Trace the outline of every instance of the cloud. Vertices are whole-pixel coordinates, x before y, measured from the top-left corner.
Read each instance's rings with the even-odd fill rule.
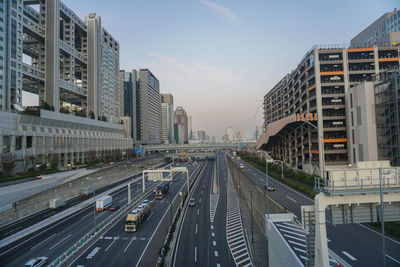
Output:
[[[203,64],[198,62],[192,61],[186,61],[180,60],[162,55],[158,53],[149,52],[149,55],[157,59],[173,68],[181,73],[185,74],[188,78],[192,80],[196,80],[204,82],[208,82],[229,83],[237,81],[237,79],[230,70],[219,69],[213,66]]]
[[[220,15],[221,16],[230,19],[234,21],[239,21],[239,20],[238,16],[234,14],[231,10],[227,8],[217,4],[214,2],[206,0],[202,0],[201,3],[205,5],[213,11]]]

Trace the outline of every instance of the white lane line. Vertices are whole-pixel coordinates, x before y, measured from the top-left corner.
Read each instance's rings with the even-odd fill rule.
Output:
[[[199,200],[199,203],[201,203],[201,197]]]
[[[214,229],[213,225],[211,225],[211,229]]]
[[[214,251],[215,256],[218,257],[218,251]]]
[[[293,249],[303,253],[306,253],[306,250],[301,249],[296,247],[293,247]]]
[[[387,254],[385,254],[386,256],[387,257],[392,260],[400,264],[400,261],[397,260]]]
[[[217,265],[217,267],[220,267],[221,266],[218,262]]]
[[[134,239],[133,237],[125,249],[124,252],[125,253],[128,248],[133,241]]]
[[[92,213],[87,214],[80,218],[83,219],[91,215],[93,215],[93,212],[90,212]]]
[[[195,232],[197,235],[198,229],[198,224],[196,224]]]
[[[195,250],[194,261],[197,262],[197,248],[195,245]]]
[[[52,249],[62,242],[71,236],[71,234],[70,234],[63,239],[57,243],[53,246],[48,249],[51,250]]]
[[[43,243],[54,236],[55,235],[57,234],[54,234],[52,235],[39,243],[32,247],[31,246],[31,250]]]
[[[114,239],[110,244],[105,250],[106,251],[114,244],[119,237],[118,235],[116,239],[115,237]]]
[[[197,211],[197,215],[199,215],[199,208]]]
[[[14,229],[7,232],[2,235],[6,235],[10,233],[14,232],[19,229],[23,227],[21,225],[20,227],[14,228]]]
[[[215,237],[215,235],[212,231],[212,237]]]
[[[295,203],[297,203],[297,201],[292,198],[288,196],[286,196],[286,197]]]
[[[216,246],[216,241],[213,241],[213,245]]]
[[[356,261],[357,259],[347,252],[345,251],[343,251],[341,252],[353,261]]]

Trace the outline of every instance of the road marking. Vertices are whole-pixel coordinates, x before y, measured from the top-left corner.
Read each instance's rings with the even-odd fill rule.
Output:
[[[124,252],[124,254],[130,245],[136,238],[134,239],[133,237],[125,249]]]
[[[213,241],[213,245],[216,246],[216,241]]]
[[[212,231],[212,237],[215,237],[215,235]]]
[[[23,226],[19,226],[21,227],[18,227],[10,231],[3,234],[4,235],[6,235],[17,230],[21,228]],[[51,215],[53,215],[52,213]]]
[[[199,203],[201,203],[201,197],[199,200]]]
[[[353,261],[354,261],[358,260],[347,252],[345,251],[343,251],[341,252]]]
[[[92,211],[91,213],[88,214],[83,216],[83,217],[80,218],[83,219],[91,215],[93,215]]]
[[[47,238],[36,245],[32,247],[31,246],[31,250],[38,246],[49,239],[55,235],[57,234],[53,234],[53,235]]]
[[[286,196],[286,197],[295,203],[297,203],[297,201],[292,198],[288,196]]]
[[[198,226],[196,223],[195,233],[197,234]]]
[[[100,247],[95,247],[91,253],[87,255],[89,256],[86,257],[86,259],[90,259],[94,257],[97,252],[102,248]]]
[[[214,229],[213,225],[211,225],[211,229]]]
[[[218,251],[214,251],[215,256],[218,257]]]
[[[387,257],[392,260],[400,264],[400,261],[397,260],[387,254],[385,254],[386,256]]]
[[[217,267],[220,267],[221,266],[218,262],[217,265]]]
[[[149,217],[148,217],[146,221],[150,221],[149,220],[153,214],[152,212]]]
[[[105,250],[106,251],[110,248],[119,237],[119,236],[115,237],[114,238],[114,239],[110,244]]]
[[[195,259],[195,262],[197,262],[197,248],[195,245],[195,257],[194,255]]]
[[[57,243],[53,246],[48,249],[51,250],[52,249],[62,242],[71,236],[71,234],[70,234],[63,239]]]
[[[199,215],[199,208],[197,211],[197,215]]]

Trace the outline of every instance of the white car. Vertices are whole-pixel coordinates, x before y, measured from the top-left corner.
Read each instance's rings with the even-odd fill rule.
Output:
[[[191,198],[189,201],[189,206],[195,206],[195,202],[194,198]]]
[[[243,164],[240,164],[240,169],[244,169],[245,168]]]
[[[24,267],[35,267],[44,266],[48,259],[48,257],[38,257],[34,258],[30,260],[26,263],[25,263]]]

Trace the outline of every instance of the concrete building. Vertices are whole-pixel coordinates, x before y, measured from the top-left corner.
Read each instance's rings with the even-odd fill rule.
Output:
[[[383,46],[397,45],[400,41],[400,11],[396,10],[388,12],[383,15],[361,32],[357,35],[351,40],[351,46],[370,46],[374,45]]]
[[[365,81],[371,80],[373,76],[381,72],[399,66],[399,55],[398,46],[381,47],[375,46],[358,48],[337,46],[314,47],[305,55],[295,70],[286,76],[271,90],[264,96],[264,127],[265,131],[258,140],[258,147],[272,151],[272,157],[283,161],[293,167],[323,175],[326,168],[348,165],[350,161],[347,118],[345,97],[348,89]]]
[[[258,125],[260,126],[256,126],[255,135],[255,140],[259,140],[258,139],[262,133],[263,132],[262,125]]]
[[[192,140],[193,139],[192,128],[192,116],[190,115],[187,116],[188,122],[188,140]]]
[[[356,86],[349,88],[346,94],[347,112],[349,135],[349,161],[352,165],[357,163],[359,161],[378,161],[377,144],[377,138],[375,114],[375,105],[374,86],[373,82],[365,82]],[[343,148],[343,144],[336,144],[338,149]]]
[[[3,70],[0,74],[0,107],[1,117],[0,140],[5,146],[0,149],[0,153],[6,153],[17,160],[17,169],[26,162],[26,157],[36,157],[43,163],[48,162],[50,157],[58,159],[58,165],[62,166],[91,158],[132,148],[132,141],[129,136],[125,136],[124,126],[119,124],[121,112],[120,107],[121,97],[118,74],[119,68],[119,44],[102,25],[100,17],[93,13],[82,20],[60,0],[14,1],[3,1],[0,10],[0,33],[2,40],[0,47],[0,66]],[[39,102],[39,107],[23,109],[23,99],[28,91]]]
[[[174,135],[174,113],[173,102],[173,98],[172,94],[161,94],[161,121],[162,139],[164,143],[168,144],[172,144],[175,142]]]
[[[225,142],[233,141],[234,139],[234,132],[233,128],[229,126],[229,127],[226,128],[225,135]]]
[[[175,136],[175,140],[177,144],[188,144],[188,124],[186,111],[181,107],[177,107],[175,111],[175,123],[176,127]]]
[[[132,79],[136,82],[136,132],[133,133],[135,143],[140,144],[161,144],[161,102],[159,82],[157,78],[147,69],[140,69],[140,71],[134,70]]]
[[[119,75],[119,90],[121,93],[121,105],[120,112],[121,116],[127,117],[131,118],[129,123],[130,127],[130,133],[132,138],[134,138],[133,133],[136,133],[136,82],[133,81],[133,76],[131,72],[127,72],[123,70],[120,70]]]

